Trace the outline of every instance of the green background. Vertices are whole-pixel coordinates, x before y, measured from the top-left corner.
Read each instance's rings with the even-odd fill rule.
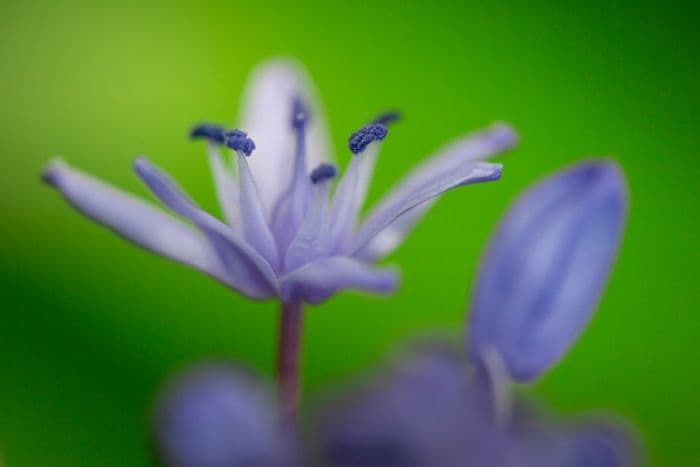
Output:
[[[304,361],[306,396],[373,362],[403,338],[433,329],[447,329],[456,335],[463,327],[466,299],[483,244],[511,198],[541,175],[587,155],[611,155],[625,167],[631,191],[631,214],[620,258],[595,319],[567,358],[533,389],[561,410],[611,409],[633,421],[643,436],[654,466],[700,466],[698,382],[699,325],[698,266],[698,118],[700,77],[697,2],[561,1],[495,2],[487,6],[456,2],[409,2],[337,3],[297,1],[285,6],[262,1],[179,4],[121,1],[109,6],[86,2],[1,1],[0,6],[0,170],[2,227],[0,237],[0,456],[7,466],[148,466],[147,410],[162,379],[185,363],[212,356],[232,357],[271,375],[277,314],[272,303],[250,303],[203,276],[140,251],[79,216],[37,179],[43,163],[54,154],[142,196],[147,193],[130,170],[131,158],[140,153],[167,169],[207,208],[217,208],[202,147],[186,140],[187,127],[200,119],[233,122],[247,73],[262,59],[279,54],[297,57],[308,67],[322,95],[336,148],[344,148],[347,135],[379,110],[400,107],[406,116],[384,145],[371,197],[375,200],[397,177],[449,138],[499,119],[509,121],[519,130],[523,143],[506,158],[503,181],[456,190],[440,201],[389,262],[401,265],[404,283],[390,300],[345,294],[307,313]]]

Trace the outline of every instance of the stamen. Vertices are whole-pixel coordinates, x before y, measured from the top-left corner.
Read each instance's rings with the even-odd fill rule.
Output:
[[[331,164],[323,163],[316,168],[312,171],[310,177],[313,184],[317,184],[322,181],[333,178],[337,175],[336,167]]]
[[[292,115],[291,124],[292,128],[299,130],[303,128],[307,121],[309,117],[308,109],[304,103],[299,97],[295,97],[293,101]]]
[[[364,150],[369,144],[375,141],[383,140],[387,134],[387,128],[383,125],[379,123],[372,123],[362,128],[351,135],[348,144],[349,148],[353,154],[358,154]]]
[[[191,129],[189,135],[191,139],[207,139],[212,142],[215,142],[219,144],[224,144],[225,140],[224,130],[223,127],[213,124],[203,123],[195,126]]]
[[[253,140],[247,136],[247,133],[237,129],[235,129],[225,133],[226,139],[226,145],[233,150],[241,153],[248,157],[251,155],[256,146]]]
[[[401,119],[401,113],[397,111],[387,111],[377,116],[373,121],[373,123],[381,124],[382,125],[387,126]]]

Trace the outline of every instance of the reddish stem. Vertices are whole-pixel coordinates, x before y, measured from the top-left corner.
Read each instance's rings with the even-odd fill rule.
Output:
[[[282,303],[280,310],[279,332],[278,341],[277,372],[280,406],[283,418],[291,426],[296,428],[299,399],[300,373],[299,374],[300,344],[303,313],[301,303],[297,302]]]

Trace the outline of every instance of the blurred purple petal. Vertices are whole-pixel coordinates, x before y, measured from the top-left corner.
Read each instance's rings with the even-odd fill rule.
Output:
[[[478,359],[485,349],[493,349],[499,353],[513,379],[523,381],[532,380],[559,360],[585,327],[597,303],[616,253],[624,222],[627,204],[623,176],[615,164],[604,161],[591,161],[576,165],[547,178],[531,188],[514,203],[494,234],[481,264],[471,306],[469,344],[472,357]]]
[[[290,446],[283,435],[277,414],[266,388],[250,375],[225,364],[211,364],[197,367],[186,372],[170,383],[159,400],[155,416],[155,439],[160,456],[166,465],[176,467],[288,467],[296,465]]]
[[[478,161],[492,157],[513,147],[518,140],[514,130],[504,124],[496,124],[485,130],[461,138],[441,149],[433,156],[415,168],[394,188],[380,201],[383,205],[393,203],[398,199],[405,197],[434,178]],[[365,242],[364,246],[360,245],[360,249],[354,255],[369,261],[380,260],[398,247],[408,233],[435,201],[434,199],[424,202],[404,212],[386,225],[369,240],[363,240],[357,243]]]
[[[602,420],[573,421],[553,417],[540,409],[519,404],[514,414],[509,430],[509,444],[508,451],[509,467],[539,467],[546,466],[569,467],[632,467],[642,464],[638,446],[633,437],[623,425],[617,422]]]
[[[238,291],[251,298],[267,298],[275,294],[277,290],[277,280],[273,270],[264,258],[227,226],[200,209],[179,189],[175,183],[145,160],[141,158],[135,162],[134,167],[136,172],[160,201],[175,212],[193,222],[208,238],[218,253],[232,283]]]
[[[260,194],[267,216],[271,215],[274,205],[287,188],[294,160],[294,136],[290,123],[290,117],[295,98],[302,98],[308,107],[312,117],[307,126],[307,167],[315,167],[322,162],[332,159],[323,112],[311,80],[303,69],[297,62],[287,59],[275,59],[263,63],[252,73],[245,95],[245,100],[239,127],[246,130],[257,144],[256,156],[249,161],[251,170],[260,190]]]
[[[87,217],[103,225],[129,241],[156,254],[196,268],[225,282],[228,280],[218,258],[204,236],[189,226],[149,204],[131,195],[117,189],[60,161],[54,161],[46,169],[43,175],[44,181],[56,188],[70,204]]]
[[[280,281],[280,293],[282,301],[303,300],[312,304],[317,304],[326,300],[336,292],[342,289],[352,289],[381,294],[386,294],[391,292],[395,289],[398,279],[396,272],[392,270],[372,267],[351,258],[337,256],[333,257],[318,259],[282,277]]]
[[[327,405],[318,418],[318,451],[330,467],[503,467],[504,434],[495,423],[488,395],[480,379],[475,377],[466,360],[457,349],[442,345],[420,349],[400,359],[354,392],[331,405]]]

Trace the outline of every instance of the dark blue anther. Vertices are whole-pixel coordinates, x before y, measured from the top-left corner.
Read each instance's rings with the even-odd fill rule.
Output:
[[[226,139],[226,145],[233,150],[242,153],[249,158],[256,146],[253,140],[248,137],[246,133],[237,129],[235,129],[225,133]]]
[[[322,181],[336,177],[336,168],[332,164],[322,163],[316,168],[312,171],[310,177],[313,184],[316,184]]]
[[[401,114],[397,111],[387,111],[377,116],[373,121],[373,123],[377,123],[386,126],[395,122],[401,119]]]
[[[379,123],[372,123],[362,128],[351,135],[349,139],[348,146],[353,154],[357,154],[363,151],[369,143],[376,141],[383,140],[387,134],[387,128],[383,125]]]
[[[297,129],[302,129],[306,123],[309,117],[308,113],[308,109],[304,102],[299,97],[295,97],[293,101],[291,123],[292,128]]]
[[[189,135],[191,139],[206,139],[210,141],[215,142],[219,144],[224,144],[225,140],[224,129],[220,126],[212,124],[203,123],[195,126],[191,129]]]

